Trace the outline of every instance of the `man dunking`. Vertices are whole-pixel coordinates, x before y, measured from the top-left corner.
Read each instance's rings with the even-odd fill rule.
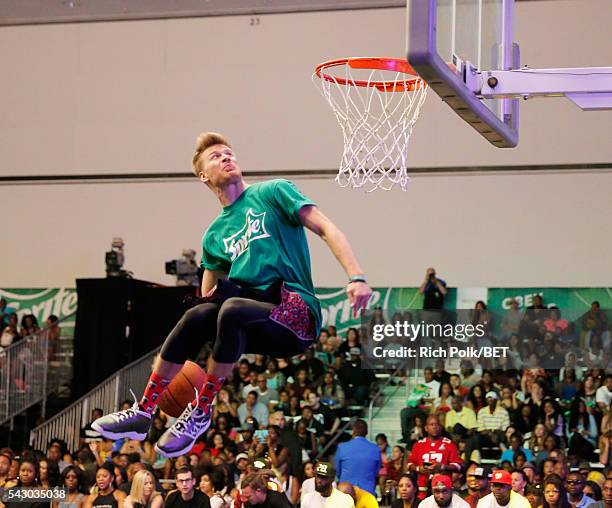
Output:
[[[213,351],[208,363],[206,382],[172,427],[163,434],[156,445],[156,451],[166,457],[180,456],[190,450],[198,436],[210,427],[212,401],[239,358],[245,352],[287,357],[302,353],[318,335],[321,324],[321,312],[312,281],[308,246],[304,226],[325,241],[348,275],[347,295],[355,312],[365,308],[372,292],[344,234],[305,196],[288,180],[273,180],[250,185],[245,182],[229,142],[220,134],[209,132],[199,136],[192,161],[194,174],[216,194],[223,209],[204,234],[202,264],[205,269],[202,282],[204,302],[187,311],[165,341],[141,400],[128,409],[99,418],[91,427],[110,439],[120,438],[145,439],[160,396],[188,358],[194,358],[206,340],[213,342]]]

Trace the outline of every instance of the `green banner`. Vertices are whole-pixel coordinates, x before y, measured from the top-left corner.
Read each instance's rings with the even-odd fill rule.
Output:
[[[321,303],[323,318],[323,327],[334,325],[339,333],[344,333],[348,328],[353,327],[360,328],[360,319],[354,317],[346,292],[346,287],[340,288],[317,288],[316,293]],[[385,318],[388,322],[392,321],[395,314],[411,310],[422,309],[423,301],[423,296],[419,294],[418,288],[373,288],[373,293],[367,309],[383,308]],[[454,309],[456,305],[456,288],[449,288],[443,306],[448,309]]]
[[[20,319],[27,314],[33,314],[38,321],[40,327],[42,328],[49,315],[54,314],[61,320],[67,316],[74,313],[77,308],[77,294],[75,288],[42,288],[40,289],[0,289],[0,297],[5,298],[8,303],[8,307],[14,309]],[[64,326],[74,326],[75,317],[74,316],[61,324]]]
[[[509,310],[511,299],[517,299],[521,310],[533,305],[533,298],[538,294],[542,297],[544,307],[550,307],[555,306],[561,309],[563,319],[573,321],[578,319],[591,308],[591,302],[598,301],[602,309],[612,309],[612,288],[489,288],[488,292],[487,305],[492,312]]]

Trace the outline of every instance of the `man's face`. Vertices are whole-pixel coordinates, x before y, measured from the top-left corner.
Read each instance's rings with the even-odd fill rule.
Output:
[[[307,399],[308,405],[313,406],[313,407],[317,405],[319,401],[319,399],[316,393],[312,392],[309,392]]]
[[[603,499],[606,504],[608,505],[612,504],[612,479],[607,479],[604,484],[602,492]]]
[[[257,398],[252,394],[248,394],[246,398],[246,402],[247,406],[252,407],[256,404],[257,400]]]
[[[429,368],[428,368],[424,370],[424,378],[427,383],[433,380],[433,371]]]
[[[505,506],[509,502],[512,486],[500,483],[491,483],[491,490],[498,504]]]
[[[450,505],[452,498],[452,490],[445,485],[439,483],[439,484],[433,487],[432,491],[436,504],[440,507],[446,507]]]
[[[315,478],[315,490],[320,493],[327,493],[330,488],[333,482],[333,478],[317,475]]]
[[[442,428],[437,418],[433,417],[428,417],[426,424],[426,431],[428,435],[432,438],[438,438],[441,434]]]
[[[570,473],[567,478],[566,483],[566,488],[569,494],[577,495],[582,493],[584,486],[584,480],[582,476],[578,473]]]
[[[495,410],[497,403],[497,399],[493,397],[489,397],[486,399],[488,405],[491,410]]]
[[[462,411],[463,404],[462,401],[461,397],[453,397],[451,403],[452,409],[458,413]]]
[[[526,484],[526,482],[522,474],[518,472],[513,472],[512,475],[512,489],[513,491],[518,493],[522,493],[524,488]]]
[[[61,458],[61,451],[59,446],[54,446],[49,447],[47,454],[47,458],[52,461],[54,462],[58,462]]]
[[[3,455],[1,456],[0,457],[0,476],[5,476],[7,475],[10,468],[11,462],[9,458],[9,457]]]
[[[185,496],[190,494],[194,489],[195,484],[195,480],[191,472],[187,473],[181,473],[177,475],[176,479],[176,483],[177,487],[181,494]]]
[[[214,187],[222,187],[229,184],[239,182],[242,178],[241,170],[237,163],[235,155],[232,149],[224,145],[212,145],[202,152],[199,160],[200,180],[210,183]]]
[[[264,375],[258,375],[257,378],[257,382],[258,388],[262,391],[266,391],[267,389],[267,381]]]
[[[243,503],[247,502],[253,505],[261,504],[266,501],[266,492],[256,489],[251,488],[251,486],[247,486],[243,488],[242,487],[240,496]]]

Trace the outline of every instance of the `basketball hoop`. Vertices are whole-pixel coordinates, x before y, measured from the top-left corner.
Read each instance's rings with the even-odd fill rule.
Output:
[[[407,149],[413,127],[417,119],[426,96],[427,84],[419,77],[406,60],[394,58],[345,58],[325,62],[317,66],[313,75],[313,81],[317,84],[316,78],[320,79],[322,94],[331,106],[343,132],[344,149],[336,181],[343,187],[365,188],[369,192],[378,189],[390,190],[396,183],[405,191],[409,180],[407,169]]]

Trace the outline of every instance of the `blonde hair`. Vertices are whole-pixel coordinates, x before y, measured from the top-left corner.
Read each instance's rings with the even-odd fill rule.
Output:
[[[215,132],[204,132],[199,135],[196,142],[195,152],[192,158],[192,169],[195,176],[199,176],[198,162],[201,154],[210,146],[221,144],[231,148],[231,146],[224,136]]]
[[[130,494],[133,503],[138,503],[144,506],[148,504],[144,494],[144,485],[147,478],[150,478],[153,484],[153,488],[155,489],[155,477],[149,470],[144,469],[137,472],[134,476],[131,487]],[[161,494],[154,489],[148,501],[152,501],[157,496]]]

